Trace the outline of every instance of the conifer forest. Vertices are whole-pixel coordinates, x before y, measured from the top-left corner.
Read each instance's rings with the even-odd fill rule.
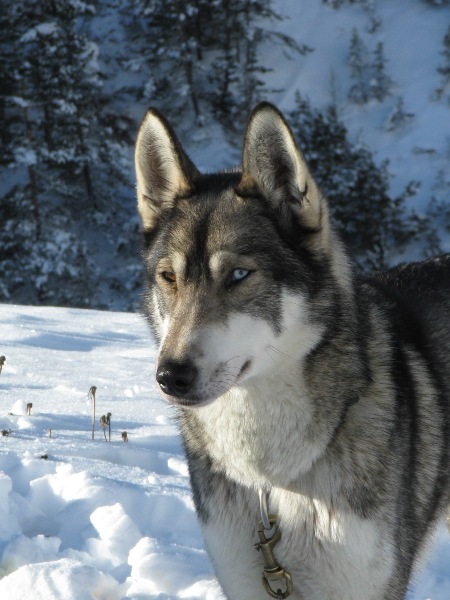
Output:
[[[202,171],[230,168],[239,164],[243,134],[249,113],[258,100],[270,100],[283,110],[324,194],[328,197],[336,223],[361,272],[382,268],[402,260],[416,259],[450,249],[450,3],[446,0],[138,0],[0,0],[0,303],[41,304],[134,311],[140,303],[141,278],[139,223],[136,212],[133,149],[137,129],[147,107],[155,106],[168,117],[186,149]],[[416,26],[422,21],[424,35],[418,42]]]

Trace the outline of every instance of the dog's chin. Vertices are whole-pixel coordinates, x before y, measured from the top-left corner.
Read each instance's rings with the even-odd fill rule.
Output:
[[[163,397],[169,404],[185,409],[194,409],[207,406],[211,404],[217,400],[217,397],[208,398],[210,397],[205,398],[193,397],[194,398],[184,397],[178,397],[172,396],[162,393]]]

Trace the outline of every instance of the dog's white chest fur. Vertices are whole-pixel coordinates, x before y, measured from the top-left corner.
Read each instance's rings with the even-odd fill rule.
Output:
[[[278,514],[283,535],[277,555],[280,563],[291,567],[296,589],[300,590],[303,598],[312,600],[328,598],[335,600],[367,600],[380,597],[380,590],[391,571],[392,557],[392,548],[382,544],[377,527],[368,520],[360,518],[351,511],[347,511],[334,507],[330,501],[307,497],[282,490],[273,490],[271,495],[273,511]]]
[[[321,441],[313,442],[308,435],[308,428],[311,417],[306,396],[299,402],[298,387],[291,400],[296,403],[296,412],[289,405],[289,388],[283,389],[283,400],[273,413],[270,408],[276,400],[263,390],[275,388],[267,381],[262,385],[258,385],[258,403],[246,402],[245,393],[256,393],[251,384],[198,412],[209,437],[209,451],[216,465],[225,471],[228,477],[246,487],[245,504],[254,508],[250,523],[246,507],[235,510],[235,515],[207,525],[204,532],[206,542],[228,597],[243,600],[264,600],[268,597],[261,584],[262,562],[251,542],[257,542],[258,502],[258,488],[270,489],[270,512],[277,514],[283,536],[275,551],[278,562],[292,573],[296,591],[292,599],[325,600],[369,600],[378,598],[384,582],[390,577],[393,554],[391,547],[382,542],[376,527],[369,520],[358,517],[351,509],[338,505],[333,498],[333,483],[325,466],[317,479],[327,482],[321,489],[310,488],[310,494],[292,490],[295,481],[307,473],[322,451]],[[237,559],[241,573],[243,563],[247,563],[248,581],[240,581],[238,590],[228,574],[236,571],[232,565]],[[258,411],[253,415],[252,406]]]
[[[375,526],[369,521],[332,509],[324,502],[280,489],[273,489],[270,498],[270,511],[277,514],[283,536],[275,549],[275,556],[280,565],[290,572],[294,585],[293,600],[378,600],[382,589],[392,570],[392,548],[382,544]],[[209,550],[214,559],[215,568],[227,597],[242,600],[267,600],[268,596],[263,587],[261,580],[263,567],[261,558],[255,550],[250,540],[257,541],[257,518],[252,523],[247,520],[246,511],[242,511],[228,521],[219,519],[204,527],[204,537]],[[258,501],[257,493],[250,492],[247,500],[257,505]],[[237,571],[242,575],[237,579],[233,576]]]
[[[314,458],[315,448],[305,446],[300,449],[298,440],[302,438],[301,431],[305,425],[289,416],[289,411],[280,411],[277,417],[283,424],[283,440],[278,437],[279,426],[275,427],[272,411],[264,411],[264,416],[258,415],[251,410],[229,409],[223,413],[212,412],[210,421],[207,426],[207,433],[210,438],[209,450],[216,464],[221,467],[232,480],[254,489],[271,487],[275,482],[286,485],[298,475],[300,469],[306,470]],[[283,447],[290,447],[296,456],[284,456]],[[229,404],[240,402],[229,394]],[[300,455],[297,450],[302,450]]]

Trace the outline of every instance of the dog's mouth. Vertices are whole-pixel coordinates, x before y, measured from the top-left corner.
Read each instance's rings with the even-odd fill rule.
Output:
[[[245,375],[249,370],[251,366],[251,360],[247,359],[240,369],[232,385],[227,388],[223,388],[218,384],[210,381],[211,387],[214,391],[213,393],[208,393],[208,384],[203,394],[195,390],[195,385],[188,389],[180,384],[170,387],[165,379],[157,375],[157,379],[162,395],[166,401],[170,404],[178,406],[182,408],[192,408],[203,407],[211,404],[230,389],[234,385],[240,382]]]
[[[237,376],[236,381],[237,382],[249,371],[251,364],[251,360],[249,359],[247,360],[246,360]]]
[[[178,406],[182,408],[192,408],[203,407],[208,405],[214,402],[217,398],[207,399],[194,399],[179,397],[168,397],[165,395],[166,400],[171,404]]]

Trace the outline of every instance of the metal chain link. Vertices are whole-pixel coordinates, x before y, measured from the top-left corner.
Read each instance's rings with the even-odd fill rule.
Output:
[[[259,490],[260,509],[261,519],[258,525],[258,534],[261,542],[255,544],[255,549],[262,552],[264,563],[264,568],[262,578],[262,582],[265,589],[270,596],[279,600],[283,600],[287,598],[292,594],[293,588],[292,575],[278,563],[273,553],[274,546],[278,543],[281,538],[281,532],[277,524],[277,516],[268,514],[268,494],[262,490]],[[278,587],[279,583],[284,583],[285,591]],[[276,589],[273,589],[271,583],[276,584]],[[271,536],[266,533],[271,531]]]

